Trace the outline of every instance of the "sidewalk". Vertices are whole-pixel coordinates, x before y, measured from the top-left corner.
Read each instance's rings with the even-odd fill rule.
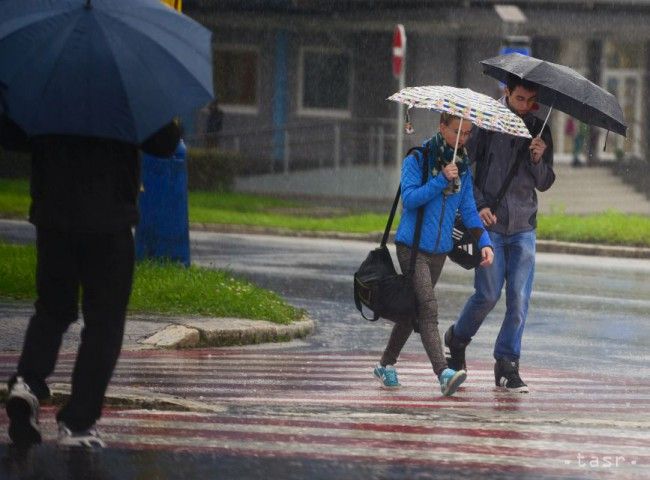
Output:
[[[219,318],[171,316],[135,314],[127,316],[124,338],[123,349],[133,350],[236,346],[273,342],[281,342],[304,337],[312,333],[315,327],[315,322],[307,317],[286,326],[262,320],[252,320],[237,318]],[[0,317],[4,321],[0,325],[0,352],[18,352],[22,346],[22,339],[29,320],[34,310],[31,302],[22,302],[7,300],[0,300]],[[76,351],[82,322],[73,323],[64,338],[63,351]]]
[[[553,166],[556,175],[556,179],[552,187],[547,192],[538,192],[539,212],[543,214],[549,214],[557,211],[577,215],[602,213],[610,210],[614,210],[627,214],[634,214],[650,216],[650,200],[644,195],[635,190],[631,185],[625,183],[622,178],[614,174],[610,166],[597,166],[576,168],[566,164],[560,163]]]
[[[214,318],[144,315],[128,315],[126,324],[122,349],[123,356],[140,352],[145,355],[153,355],[157,352],[176,350],[183,356],[189,349],[283,342],[306,337],[314,331],[316,324],[312,319],[306,317],[289,325],[280,325],[265,321],[230,318]],[[32,303],[7,300],[0,300],[0,316],[3,320],[0,324],[0,368],[12,372],[17,363],[28,322],[34,310]],[[148,409],[168,409],[194,411],[204,411],[206,407],[203,403],[176,395],[169,395],[159,392],[154,394],[147,388],[135,388],[129,385],[111,385],[106,395],[106,402],[112,405],[125,405]],[[59,358],[74,357],[78,348],[82,324],[80,320],[71,325],[64,337]],[[70,394],[70,382],[59,380],[50,383],[54,402],[59,403]],[[4,399],[7,390],[4,377],[0,383],[0,400]]]

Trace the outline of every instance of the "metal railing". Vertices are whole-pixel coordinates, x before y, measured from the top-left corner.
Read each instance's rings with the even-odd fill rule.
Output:
[[[312,121],[301,123],[290,123],[280,130],[272,127],[241,130],[226,130],[214,135],[193,136],[187,139],[188,144],[208,148],[217,147],[221,150],[234,152],[245,157],[248,171],[243,173],[287,173],[300,170],[328,168],[338,169],[344,167],[363,165],[370,165],[381,168],[395,165],[395,120],[377,119],[361,119],[341,120],[337,119],[328,121]]]

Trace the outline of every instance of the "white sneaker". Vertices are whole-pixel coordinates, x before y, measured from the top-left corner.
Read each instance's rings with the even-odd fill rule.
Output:
[[[22,377],[17,377],[9,393],[6,404],[6,411],[10,421],[8,432],[11,439],[14,444],[19,447],[27,447],[41,442],[41,436],[38,418],[40,405],[38,400]]]
[[[105,448],[106,444],[100,437],[94,425],[87,430],[79,431],[73,431],[63,422],[58,422],[59,431],[58,432],[58,445],[62,447],[77,447],[91,449],[96,449]]]

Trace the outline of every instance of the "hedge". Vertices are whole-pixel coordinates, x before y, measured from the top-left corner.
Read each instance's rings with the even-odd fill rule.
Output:
[[[233,153],[210,148],[199,148],[193,147],[188,150],[187,157],[188,179],[188,186],[189,190],[198,190],[231,191],[235,177],[241,169],[244,161],[240,155]]]
[[[233,153],[204,148],[190,148],[187,153],[188,185],[189,190],[203,190],[226,191],[231,190],[237,173],[241,170],[244,160],[241,156]],[[29,178],[31,167],[29,154],[6,151],[0,148],[0,178]]]

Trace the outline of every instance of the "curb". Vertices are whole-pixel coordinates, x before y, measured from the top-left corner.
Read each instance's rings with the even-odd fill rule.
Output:
[[[627,258],[650,259],[650,248],[642,247],[635,247],[615,246],[568,242],[564,242],[548,240],[537,240],[537,252],[558,253],[599,256]]]
[[[158,392],[153,395],[151,391],[143,388],[125,387],[116,387],[110,384],[104,398],[104,405],[119,408],[153,410],[213,413],[222,413],[228,409],[222,405],[214,405]],[[69,400],[71,388],[69,384],[61,383],[53,383],[49,385],[51,395],[49,399],[45,401],[40,405],[53,405],[59,407],[64,405]],[[6,386],[1,386],[0,391],[0,405],[5,405],[8,393]]]
[[[223,233],[269,235],[288,236],[308,238],[327,238],[380,243],[383,232],[365,233],[356,234],[351,233],[316,231],[295,231],[288,229],[240,225],[191,223],[189,229],[199,231],[207,231]],[[650,259],[650,248],[644,247],[613,246],[609,245],[580,243],[537,239],[537,252],[552,253],[564,253],[569,254],[629,258]],[[388,242],[394,241],[394,233],[390,233]]]
[[[178,320],[150,336],[137,342],[147,347],[173,349],[208,347],[217,347],[289,341],[298,338],[304,338],[315,330],[315,321],[305,316],[301,319],[288,325],[278,324],[262,320],[253,320],[237,318],[190,318]]]
[[[298,237],[311,238],[322,238],[341,239],[376,242],[380,242],[383,232],[367,233],[348,233],[332,231],[298,231],[284,228],[266,227],[247,225],[217,224],[191,223],[190,230],[223,233],[268,235]],[[389,237],[393,239],[393,233]]]

